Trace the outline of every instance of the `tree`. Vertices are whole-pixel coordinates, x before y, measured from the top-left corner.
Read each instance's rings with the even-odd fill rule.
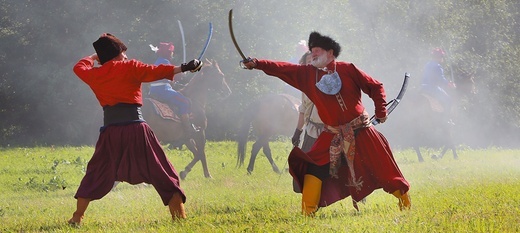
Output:
[[[343,51],[338,59],[354,62],[357,66],[384,82],[389,95],[398,91],[404,72],[409,72],[415,77],[419,77],[431,47],[444,47],[449,53],[448,73],[466,73],[474,76],[479,92],[475,95],[467,98],[462,107],[463,117],[469,121],[459,126],[464,130],[473,132],[476,124],[489,121],[474,134],[488,134],[508,131],[510,138],[518,139],[517,133],[520,126],[519,84],[516,80],[519,73],[520,45],[519,37],[520,3],[506,0],[482,1],[443,0],[439,1],[399,0],[384,1],[368,0],[336,0],[318,3],[314,1],[249,1],[197,0],[189,2],[164,0],[149,2],[130,0],[76,2],[63,0],[32,1],[28,0],[0,1],[1,18],[0,43],[0,145],[76,144],[93,144],[97,128],[101,125],[102,111],[88,87],[72,74],[72,66],[79,59],[94,52],[91,44],[101,33],[110,32],[123,39],[129,48],[128,56],[152,63],[155,57],[147,45],[169,40],[175,43],[177,56],[174,62],[179,65],[182,49],[177,19],[182,21],[187,39],[187,55],[189,59],[197,57],[206,39],[208,22],[213,22],[214,35],[205,57],[217,59],[233,91],[233,95],[217,106],[207,106],[210,122],[224,121],[219,125],[210,123],[208,135],[211,140],[225,140],[234,138],[234,124],[240,120],[240,113],[255,97],[268,92],[277,93],[282,91],[283,83],[258,71],[246,72],[238,67],[239,57],[229,37],[227,17],[229,9],[234,9],[234,24],[236,36],[246,55],[288,61],[297,42],[308,37],[311,31],[316,30],[333,37],[342,45]],[[504,145],[509,143],[497,140],[493,144]],[[484,141],[483,137],[471,143]]]

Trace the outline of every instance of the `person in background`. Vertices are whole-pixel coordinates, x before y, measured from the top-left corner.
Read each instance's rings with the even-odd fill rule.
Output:
[[[292,56],[289,60],[289,62],[296,64],[300,64],[301,57],[306,53],[309,51],[309,50],[306,44],[306,40],[300,40],[296,46],[294,52]],[[286,83],[284,83],[283,90],[284,93],[299,98],[301,94],[301,92],[295,88],[291,86]]]
[[[91,201],[103,198],[112,188],[115,181],[124,181],[131,184],[148,183],[155,187],[164,204],[168,206],[173,219],[187,218],[184,207],[186,196],[180,185],[178,173],[168,159],[153,131],[144,120],[141,113],[142,99],[141,83],[164,79],[173,80],[175,74],[187,71],[198,72],[202,66],[202,62],[195,59],[180,66],[168,65],[151,65],[135,60],[128,60],[126,55],[127,47],[121,40],[109,33],[104,33],[93,44],[96,54],[84,57],[76,63],[73,69],[74,73],[91,88],[103,109],[104,119],[94,153],[87,166],[86,172],[74,197],[77,199],[76,209],[68,223],[72,225],[79,225],[83,219],[86,209]],[[100,66],[95,66],[96,61]]]
[[[314,105],[310,99],[303,93],[301,99],[302,103],[299,107],[299,115],[297,125],[294,133],[292,139],[293,146],[298,147],[300,144],[301,133],[305,130],[302,143],[300,148],[305,152],[309,151],[316,140],[323,130],[323,123],[319,117],[318,113]],[[310,64],[312,57],[310,52],[306,52],[308,53],[303,54],[298,64],[305,65]]]
[[[188,135],[194,133],[198,131],[194,125],[190,122],[191,104],[190,100],[181,93],[173,89],[173,88],[169,80],[165,79],[155,81],[150,84],[149,96],[159,101],[168,104],[172,109],[177,109],[182,124],[184,129]],[[154,65],[164,64],[169,65],[171,64],[170,60],[173,58],[174,52],[174,47],[173,43],[169,42],[161,42],[158,47],[156,53],[158,57]]]
[[[384,136],[371,125],[368,114],[361,100],[361,92],[365,93],[374,101],[376,118],[381,124],[387,120],[386,95],[382,83],[368,75],[351,63],[336,61],[341,51],[340,45],[334,40],[317,32],[312,32],[309,37],[308,46],[312,55],[311,65],[298,65],[287,62],[250,58],[243,61],[245,68],[261,70],[268,75],[274,76],[305,93],[315,105],[321,118],[325,125],[324,129],[309,152],[303,152],[300,148],[296,147],[290,152],[288,160],[290,173],[297,181],[302,192],[302,213],[307,216],[313,216],[319,207],[327,206],[350,195],[355,203],[360,201],[375,190],[381,188],[386,192],[394,195],[398,200],[398,206],[402,210],[411,208],[411,201],[408,194],[410,186],[402,174],[395,161],[389,144]]]
[[[293,54],[289,61],[290,62],[296,64],[300,64],[302,56],[304,56],[308,51],[309,53],[309,47],[308,49],[306,40],[300,40],[296,46]]]
[[[452,106],[452,99],[448,92],[449,89],[455,88],[454,83],[449,81],[445,78],[444,71],[442,65],[444,62],[445,52],[440,48],[436,48],[431,51],[431,59],[425,66],[421,83],[421,91],[426,94],[436,99],[442,105],[444,114],[446,121],[451,122],[450,115],[451,110]]]

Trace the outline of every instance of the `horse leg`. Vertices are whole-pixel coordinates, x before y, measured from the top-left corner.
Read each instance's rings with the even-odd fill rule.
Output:
[[[194,140],[190,138],[186,144],[187,148],[193,153],[194,157],[190,163],[184,168],[184,170],[179,173],[181,179],[184,180],[189,172],[190,172],[194,165],[198,162],[200,157],[197,155],[199,154]]]
[[[418,157],[418,161],[420,162],[424,162],[424,160],[420,151],[420,148],[417,146],[413,146],[413,148],[415,151]]]
[[[458,157],[455,147],[452,148],[452,154],[453,152],[454,159],[458,159]]]
[[[280,171],[274,161],[272,157],[271,148],[270,150],[269,142],[267,142],[263,147],[263,151],[272,167],[273,171],[277,173],[280,173]]]
[[[205,178],[212,178],[212,177],[209,171],[207,161],[207,157],[205,153],[205,148],[206,142],[205,133],[203,130],[202,132],[197,138],[197,149],[199,157],[199,159],[201,162]]]
[[[200,160],[202,165],[205,178],[212,178],[212,177],[209,171],[207,163],[206,155],[204,151],[201,152],[201,156]]]
[[[248,174],[250,174],[252,173],[254,169],[254,165],[255,163],[256,157],[259,151],[262,147],[263,146],[261,143],[260,139],[258,139],[253,145],[252,147],[250,160],[249,164],[247,168]]]
[[[455,143],[451,140],[451,139],[450,137],[449,147],[452,151],[454,158],[454,159],[458,159],[458,155],[457,155]]]
[[[456,147],[454,143],[450,143],[449,150],[450,148],[453,154],[453,158],[455,159],[458,159],[458,156],[456,151]]]
[[[442,151],[438,156],[434,155],[432,155],[432,159],[442,159],[447,151],[450,147],[446,146],[444,146]]]

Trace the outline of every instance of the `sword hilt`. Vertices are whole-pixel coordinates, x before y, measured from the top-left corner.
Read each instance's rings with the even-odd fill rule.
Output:
[[[253,68],[250,69],[245,66],[244,63],[249,62],[254,62],[254,59],[250,57],[247,58],[246,58],[243,60],[239,61],[239,66],[244,69],[247,69],[252,70]]]

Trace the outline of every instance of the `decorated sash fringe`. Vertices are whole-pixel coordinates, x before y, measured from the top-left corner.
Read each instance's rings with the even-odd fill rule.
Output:
[[[327,132],[335,134],[331,142],[329,151],[330,157],[330,168],[329,172],[332,177],[338,178],[337,172],[341,166],[341,155],[343,151],[351,176],[349,180],[349,186],[352,186],[356,188],[356,190],[360,190],[363,183],[360,177],[356,179],[354,168],[354,164],[355,148],[355,138],[354,131],[358,129],[370,126],[369,116],[367,112],[363,111],[361,115],[350,122],[346,124],[335,127],[326,125],[325,130]]]

